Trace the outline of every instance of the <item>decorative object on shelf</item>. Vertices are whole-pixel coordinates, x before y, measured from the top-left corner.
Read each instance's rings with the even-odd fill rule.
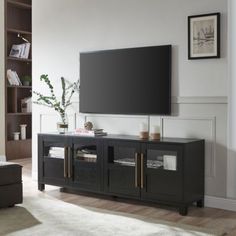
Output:
[[[21,44],[17,44],[19,45],[13,44],[9,55],[10,57],[19,58],[28,59],[30,50],[30,43],[25,43]]]
[[[26,75],[21,77],[21,81],[24,86],[30,86],[32,81],[32,77],[30,75]]]
[[[61,134],[66,134],[64,133],[68,132],[69,123],[68,122],[68,117],[66,113],[63,117],[63,118],[61,117],[62,120],[58,122],[57,123],[57,131]]]
[[[19,138],[20,132],[13,132],[13,136],[14,140],[17,140],[15,141],[19,140]]]
[[[26,97],[28,98],[21,99],[21,112],[24,113],[31,113],[32,111],[32,97]]]
[[[176,171],[177,169],[177,163],[176,156],[172,155],[163,155],[163,165],[165,170],[171,170]]]
[[[86,130],[92,130],[93,126],[92,122],[88,121],[89,122],[85,122],[84,127]]]
[[[20,131],[21,136],[21,140],[25,140],[26,138],[26,130],[27,124],[21,124],[20,127],[21,133]]]
[[[151,127],[150,139],[151,138],[153,140],[160,140],[160,126],[155,125]]]
[[[29,40],[28,40],[19,33],[18,32],[17,37],[23,40],[24,42],[29,43],[30,43]]]
[[[213,13],[209,14],[189,16],[188,19],[188,59],[200,59],[215,58],[219,58],[220,56],[220,13]]]
[[[38,92],[34,91],[32,92],[37,95],[37,99],[34,103],[45,106],[51,108],[53,108],[59,115],[61,119],[61,121],[57,123],[57,128],[59,133],[64,133],[68,131],[68,122],[66,112],[67,108],[71,105],[71,99],[74,93],[74,92],[79,90],[79,80],[73,83],[66,81],[64,77],[61,77],[61,82],[62,90],[61,101],[60,99],[59,101],[54,92],[54,88],[50,80],[47,75],[44,74],[40,76],[40,81],[44,82],[48,87],[51,95],[50,96],[44,95]],[[65,84],[67,83],[68,85]]]
[[[139,132],[139,137],[142,139],[148,139],[149,134],[148,130],[148,126],[144,123],[140,123]]]

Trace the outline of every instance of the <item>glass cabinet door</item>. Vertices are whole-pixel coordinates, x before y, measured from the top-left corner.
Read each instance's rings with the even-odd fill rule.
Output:
[[[134,167],[135,165],[135,156],[137,152],[136,153],[136,148],[131,146],[124,146],[120,144],[121,145],[109,146],[108,149],[108,154],[109,152],[108,159],[110,164],[111,164]]]
[[[53,141],[51,137],[50,138],[46,138],[43,142],[43,148],[42,152],[43,158],[42,157],[43,164],[42,162],[43,168],[43,175],[44,181],[48,182],[50,184],[58,185],[65,184],[67,180],[68,158],[69,160],[68,151],[68,147],[66,139],[64,141],[62,137],[60,141],[57,141],[56,137],[54,140]]]
[[[138,196],[140,195],[139,180],[139,163],[138,154],[140,150],[140,145],[139,143],[123,141],[108,141],[105,147],[105,155],[106,159],[104,164],[105,168],[105,174],[104,172],[105,181],[104,185],[107,191],[111,193],[125,195]]]
[[[73,171],[71,184],[82,189],[100,190],[101,184],[101,146],[103,145],[99,145],[99,141],[95,139],[91,138],[73,138],[73,144],[72,167]]]
[[[142,198],[150,200],[172,200],[179,201],[182,197],[182,161],[183,153],[181,145],[171,145],[151,144],[144,145],[144,143],[142,147],[141,158],[141,192]]]

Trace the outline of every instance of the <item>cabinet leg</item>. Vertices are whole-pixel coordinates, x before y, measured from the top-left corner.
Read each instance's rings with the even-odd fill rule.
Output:
[[[197,203],[197,207],[202,208],[204,207],[204,199],[200,199],[202,200],[198,200]]]
[[[183,206],[179,207],[179,214],[183,216],[186,216],[188,213],[188,207],[186,206]]]
[[[45,189],[45,184],[38,183],[38,190],[40,191],[44,191]]]

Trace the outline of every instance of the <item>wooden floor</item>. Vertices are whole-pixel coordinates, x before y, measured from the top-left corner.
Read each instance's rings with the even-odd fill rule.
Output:
[[[60,191],[60,188],[46,185],[45,191],[42,193],[37,190],[37,182],[31,180],[31,159],[24,159],[15,161],[23,166],[23,173],[24,195],[36,195],[45,194],[59,200],[77,205],[96,208],[101,209],[111,210],[117,212],[134,214],[132,215],[136,216],[140,216],[149,218],[156,220],[165,220],[165,221],[181,223],[189,225],[198,226],[206,228],[210,228],[222,233],[223,231],[224,235],[236,236],[236,212],[229,211],[211,208],[197,208],[193,206],[189,208],[189,212],[187,216],[180,216],[176,209],[160,206],[159,205],[145,204],[140,202],[122,199],[114,199],[110,197],[106,197],[95,195],[91,195],[79,194],[81,195],[67,193]]]

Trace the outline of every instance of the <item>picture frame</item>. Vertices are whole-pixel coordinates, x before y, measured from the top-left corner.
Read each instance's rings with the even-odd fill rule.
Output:
[[[198,15],[188,16],[188,59],[201,59],[216,58],[220,58],[220,13],[219,12],[215,13]]]

